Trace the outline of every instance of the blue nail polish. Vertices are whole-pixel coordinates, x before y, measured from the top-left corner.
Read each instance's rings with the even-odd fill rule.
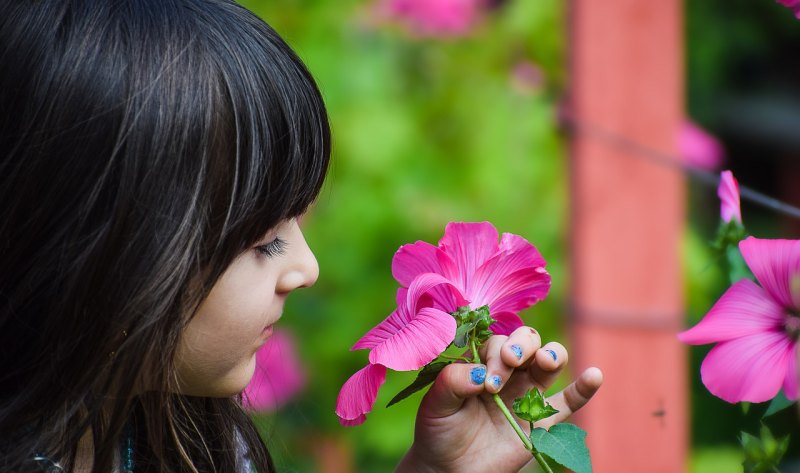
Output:
[[[551,355],[554,361],[557,361],[557,355],[555,351],[549,349],[544,351],[548,352]]]
[[[502,379],[499,375],[495,375],[490,378],[490,382],[495,388],[499,388],[502,383]]]
[[[516,344],[512,344],[510,348],[511,350],[517,358],[518,360],[522,358],[523,352],[521,346],[520,346]]]
[[[486,374],[486,366],[479,366],[474,368],[470,372],[470,377],[472,382],[477,385],[483,384],[485,380]]]

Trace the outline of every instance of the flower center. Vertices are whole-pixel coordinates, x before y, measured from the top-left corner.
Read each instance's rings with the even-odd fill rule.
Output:
[[[788,313],[785,319],[784,326],[785,331],[789,337],[793,340],[797,340],[800,336],[800,317],[793,313]]]

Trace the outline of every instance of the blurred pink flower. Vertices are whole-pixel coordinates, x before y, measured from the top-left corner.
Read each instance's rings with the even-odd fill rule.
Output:
[[[453,342],[457,323],[452,315],[459,307],[468,306],[473,310],[488,304],[492,316],[497,322],[490,327],[495,334],[508,334],[523,323],[516,313],[543,299],[549,291],[551,279],[544,267],[546,263],[534,246],[519,236],[505,233],[498,245],[498,232],[489,222],[477,223],[449,223],[438,247],[422,241],[402,246],[393,258],[392,271],[396,280],[403,286],[397,292],[397,309],[358,341],[351,349],[370,349],[369,364],[349,378],[338,395],[336,411],[342,425],[357,425],[365,420],[385,379],[386,367],[399,371],[416,370],[431,362]]]
[[[730,170],[722,171],[717,193],[721,203],[721,208],[720,212],[721,218],[726,224],[732,220],[742,223],[740,204],[740,199],[738,182]]]
[[[724,156],[724,151],[722,146],[717,139],[695,124],[689,121],[685,121],[679,129],[678,144],[679,151],[686,163],[693,167],[706,170],[715,170],[722,164]]]
[[[379,0],[377,6],[378,15],[387,19],[399,22],[405,26],[413,33],[421,37],[459,37],[469,34],[481,18],[485,10],[485,0]]]
[[[538,91],[543,87],[545,80],[544,74],[541,68],[534,62],[527,60],[519,60],[513,67],[511,77],[512,88],[518,93],[522,95],[529,95]]]
[[[777,0],[777,2],[788,8],[792,10],[797,18],[800,19],[800,0]]]
[[[701,366],[702,381],[711,393],[728,402],[762,402],[772,399],[782,387],[787,398],[794,399],[798,398],[797,342],[800,331],[800,319],[798,315],[800,307],[800,240],[766,240],[750,237],[740,242],[739,247],[743,257],[761,286],[747,279],[738,281],[726,291],[703,319],[692,328],[677,335],[680,340],[691,345],[718,343],[708,354]]]
[[[306,379],[304,370],[296,354],[294,339],[289,333],[283,330],[276,330],[256,354],[256,367],[253,377],[243,392],[243,406],[250,411],[267,412],[276,410],[304,388]]]

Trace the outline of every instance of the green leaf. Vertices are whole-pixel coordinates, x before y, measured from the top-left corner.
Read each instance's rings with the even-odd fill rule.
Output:
[[[515,414],[520,418],[528,421],[532,423],[551,416],[560,412],[545,402],[544,398],[540,391],[534,387],[526,393],[523,397],[515,399],[512,404],[512,408]]]
[[[532,431],[530,437],[535,449],[551,458],[558,463],[572,470],[576,473],[592,473],[592,468],[590,454],[585,442],[586,432],[572,424],[560,423],[554,425],[548,430],[541,428],[537,428]]]
[[[783,392],[784,391],[779,391],[778,395],[772,399],[769,406],[766,411],[762,416],[762,419],[772,415],[794,404],[795,402],[788,399]]]
[[[469,335],[471,331],[474,327],[474,324],[467,323],[462,325],[458,326],[454,340],[453,344],[457,347],[462,348],[466,347],[468,343],[469,339]]]
[[[411,384],[396,395],[392,399],[386,406],[389,407],[404,399],[418,391],[424,388],[435,380],[441,370],[452,362],[450,361],[434,361],[422,368],[417,377]]]
[[[760,437],[756,437],[745,432],[741,432],[740,441],[743,447],[745,459],[743,461],[744,473],[762,473],[779,471],[778,467],[789,446],[789,436],[776,439],[765,425],[762,424]]]

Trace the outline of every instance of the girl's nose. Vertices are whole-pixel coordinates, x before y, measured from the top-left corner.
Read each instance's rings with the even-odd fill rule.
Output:
[[[288,247],[287,264],[285,269],[278,281],[276,292],[287,293],[299,288],[312,286],[316,281],[319,275],[319,268],[318,263],[313,253],[307,243],[297,223],[292,221],[291,238]]]

